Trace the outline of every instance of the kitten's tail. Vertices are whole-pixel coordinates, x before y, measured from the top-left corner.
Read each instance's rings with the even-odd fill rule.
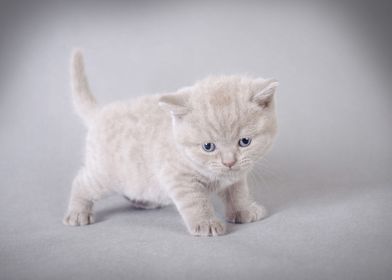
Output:
[[[94,119],[98,109],[95,97],[92,94],[90,90],[84,68],[83,56],[81,50],[75,50],[72,55],[71,66],[72,90],[73,103],[76,111],[80,117],[84,120],[87,125]]]

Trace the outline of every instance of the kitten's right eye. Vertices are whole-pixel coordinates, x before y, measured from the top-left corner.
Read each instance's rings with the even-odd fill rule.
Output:
[[[203,149],[207,152],[211,152],[215,150],[215,144],[213,143],[205,143],[202,145]]]

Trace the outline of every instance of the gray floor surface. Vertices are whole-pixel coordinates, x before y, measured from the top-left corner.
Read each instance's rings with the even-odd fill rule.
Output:
[[[387,2],[359,1],[245,1],[241,2],[219,1],[156,1],[134,2],[114,1],[106,3],[89,1],[2,1],[0,13],[0,279],[324,279],[392,279],[392,111],[390,7]],[[276,77],[280,82],[277,99],[280,132],[273,149],[250,176],[255,196],[272,212],[266,220],[246,225],[228,225],[228,235],[216,238],[196,238],[188,235],[175,207],[145,211],[132,209],[122,197],[112,197],[96,204],[96,225],[77,228],[63,226],[61,221],[68,199],[71,182],[81,163],[85,130],[79,119],[73,114],[70,99],[68,65],[70,51],[76,46],[84,48],[88,73],[93,91],[101,103],[180,88],[211,74],[249,73],[257,76]],[[218,215],[222,216],[222,205],[216,200]]]

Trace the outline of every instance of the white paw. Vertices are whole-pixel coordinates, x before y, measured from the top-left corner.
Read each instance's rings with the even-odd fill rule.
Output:
[[[226,230],[225,224],[222,222],[216,219],[212,219],[208,220],[203,220],[198,222],[192,223],[189,227],[189,231],[192,235],[199,236],[216,236],[225,234]]]
[[[83,212],[71,211],[67,213],[63,220],[63,222],[65,225],[76,226],[81,226],[90,224],[94,223],[94,221],[93,216],[91,212]]]
[[[267,216],[267,211],[263,206],[259,205],[256,203],[252,203],[245,209],[231,213],[226,214],[227,221],[233,223],[248,223],[257,221]]]

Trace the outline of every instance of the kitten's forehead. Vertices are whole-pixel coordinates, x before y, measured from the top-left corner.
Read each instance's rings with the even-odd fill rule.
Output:
[[[234,77],[225,77],[221,78],[205,81],[197,87],[197,92],[194,96],[193,103],[194,110],[193,114],[199,130],[208,135],[213,140],[231,141],[237,139],[240,135],[241,131],[252,125],[252,115],[255,116],[255,106],[249,101],[247,89],[244,85],[240,78]]]
[[[219,89],[215,91],[210,93],[211,94],[206,95],[204,102],[207,102],[209,106],[215,108],[213,109],[225,108],[231,106],[235,103],[235,96],[229,92],[228,92],[223,89]]]

